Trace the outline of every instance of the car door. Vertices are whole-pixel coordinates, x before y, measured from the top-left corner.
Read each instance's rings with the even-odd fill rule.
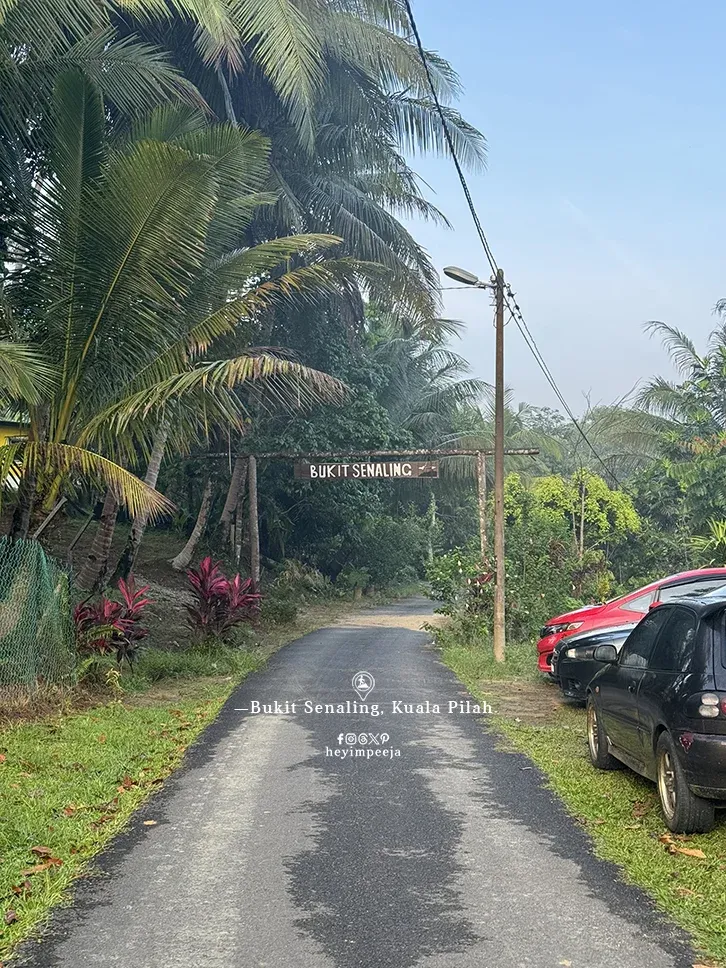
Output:
[[[605,731],[613,745],[642,764],[644,759],[637,704],[638,687],[645,671],[652,648],[672,609],[668,606],[661,606],[645,616],[630,634],[621,651],[617,662],[609,666],[594,681]]]
[[[595,660],[594,655],[590,658],[584,658],[576,663],[570,663],[570,670],[574,670],[582,687],[587,687],[593,678],[603,667],[603,663]],[[618,652],[622,649],[623,644],[631,632],[631,628],[628,626],[621,630],[612,630],[593,637],[592,645],[596,647],[602,644],[609,644],[614,646]]]
[[[646,768],[650,776],[655,777],[654,732],[661,723],[670,724],[672,708],[679,690],[684,680],[691,672],[699,636],[699,618],[693,610],[685,606],[676,605],[668,608],[668,619],[656,640],[639,684],[637,702],[641,744],[644,751]]]

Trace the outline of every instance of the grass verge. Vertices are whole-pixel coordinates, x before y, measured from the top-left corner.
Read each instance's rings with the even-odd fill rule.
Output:
[[[552,789],[560,796],[570,813],[588,830],[596,854],[619,865],[626,880],[645,889],[668,915],[689,932],[709,963],[726,967],[726,822],[722,813],[716,828],[710,834],[684,837],[669,834],[660,812],[655,786],[625,768],[612,772],[597,771],[591,766],[587,752],[584,710],[557,702],[554,688],[527,669],[523,677],[517,675],[525,650],[531,667],[535,661],[532,645],[511,648],[505,666],[495,666],[485,642],[476,649],[457,640],[451,627],[439,638],[443,659],[477,698],[489,701],[495,711],[490,726],[505,738],[508,746],[526,754],[545,773]],[[507,708],[506,693],[517,693],[520,705]]]
[[[234,684],[231,680],[211,686],[206,700],[132,708],[119,701],[71,715],[59,715],[39,723],[19,723],[0,732],[0,801],[3,807],[0,828],[0,895],[2,899],[0,927],[0,959],[8,957],[17,942],[28,935],[42,920],[51,906],[61,902],[70,884],[89,860],[122,828],[136,807],[178,766],[188,745],[214,717]]]

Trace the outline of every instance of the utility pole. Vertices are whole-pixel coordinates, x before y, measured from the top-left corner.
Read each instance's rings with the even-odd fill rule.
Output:
[[[504,537],[504,273],[500,267],[493,279],[495,291],[495,437],[494,445],[495,487],[494,551],[496,562],[496,581],[494,595],[493,633],[493,650],[495,661],[504,663],[505,655],[505,560]]]

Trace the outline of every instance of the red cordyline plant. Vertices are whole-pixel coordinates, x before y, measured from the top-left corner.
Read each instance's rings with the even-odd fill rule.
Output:
[[[125,659],[131,666],[140,643],[149,633],[140,623],[142,613],[151,602],[145,595],[149,585],[137,589],[132,575],[127,581],[119,580],[118,589],[124,601],[118,602],[104,596],[96,603],[83,602],[76,606],[73,614],[78,652],[86,656],[115,654],[119,665]]]
[[[191,569],[186,573],[195,601],[193,605],[186,605],[189,623],[200,637],[222,637],[230,628],[243,622],[252,620],[260,611],[261,596],[254,591],[251,579],[243,580],[238,573],[231,579],[227,578],[222,571],[220,563],[208,556],[201,561],[198,570]]]

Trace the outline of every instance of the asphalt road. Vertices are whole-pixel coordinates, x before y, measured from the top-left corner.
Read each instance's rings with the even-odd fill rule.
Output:
[[[425,633],[414,631],[431,608],[424,600],[411,600],[369,617],[376,624],[335,626],[309,635],[278,653],[263,671],[238,688],[218,720],[190,751],[185,765],[102,857],[97,874],[81,881],[72,906],[57,913],[45,938],[24,948],[21,963],[38,968],[96,966],[134,968],[445,968],[686,968],[696,960],[682,935],[657,914],[641,892],[619,882],[615,868],[592,857],[584,835],[522,756],[501,752],[475,716],[448,712],[448,702],[466,702],[463,687],[438,659]],[[361,670],[376,677],[367,703],[379,702],[383,715],[305,712],[303,704],[358,702],[350,681]],[[270,703],[297,702],[295,715],[252,714],[253,702]],[[392,713],[392,702],[439,704],[441,713]],[[332,752],[357,749],[367,755],[340,757]],[[347,745],[346,733],[356,734],[356,745]]]

